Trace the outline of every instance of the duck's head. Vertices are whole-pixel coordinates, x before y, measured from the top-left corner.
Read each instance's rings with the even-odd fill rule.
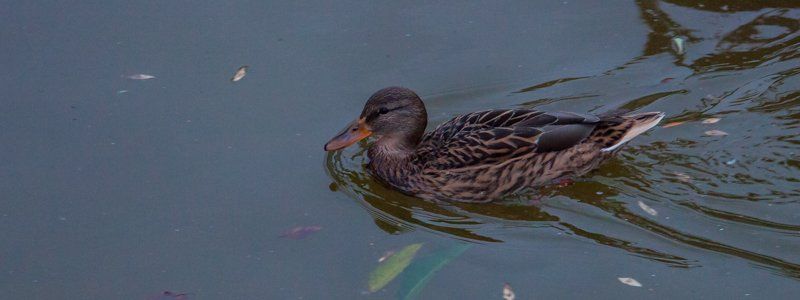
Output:
[[[388,87],[380,90],[373,94],[366,103],[360,116],[327,143],[323,146],[326,151],[332,151],[342,149],[351,145],[356,142],[372,135],[378,137],[378,143],[393,147],[404,148],[415,147],[423,134],[427,123],[427,114],[423,103],[417,94],[409,89],[401,87]]]

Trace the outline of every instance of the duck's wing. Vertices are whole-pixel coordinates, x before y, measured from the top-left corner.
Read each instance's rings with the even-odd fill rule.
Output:
[[[587,138],[600,120],[595,116],[563,112],[545,112],[533,110],[511,109],[483,111],[462,115],[440,125],[424,136],[418,149],[418,158],[426,160],[426,165],[439,169],[458,168],[481,164],[492,164],[533,152],[537,153],[562,150],[578,144]]]

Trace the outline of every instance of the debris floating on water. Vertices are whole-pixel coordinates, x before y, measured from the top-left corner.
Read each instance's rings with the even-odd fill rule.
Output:
[[[658,212],[654,209],[650,207],[643,202],[642,201],[638,201],[638,204],[641,209],[647,213],[653,216],[657,216],[658,214]]]
[[[675,52],[679,55],[683,55],[684,53],[684,39],[679,37],[674,37],[672,40],[672,47]]]
[[[384,261],[390,257],[396,252],[392,250],[385,252],[378,260],[379,264],[380,263]]]
[[[736,159],[732,159],[726,162],[727,165],[732,165],[736,163],[737,161]]]
[[[510,285],[507,283],[505,283],[503,287],[503,299],[506,300],[514,300],[515,298],[515,294],[512,289]]]
[[[158,295],[149,298],[149,300],[189,300],[188,294],[186,293],[176,293],[169,291],[164,291]]]
[[[405,247],[393,255],[389,257],[374,270],[369,274],[368,285],[370,293],[380,290],[406,269],[413,259],[418,250],[422,247],[422,243],[418,243],[416,244],[412,244]]]
[[[710,131],[705,131],[705,134],[709,136],[724,136],[728,135],[728,133],[724,131],[718,130],[708,130]]]
[[[684,124],[686,122],[682,121],[677,121],[679,122],[671,122],[666,124],[661,127],[663,128],[668,128]]]
[[[279,237],[293,239],[302,239],[322,229],[322,226],[299,226],[291,229],[287,231]]]
[[[684,182],[688,182],[692,180],[691,176],[681,172],[675,172],[674,174],[679,181]]]
[[[642,284],[640,283],[635,279],[634,278],[622,277],[623,278],[618,278],[619,281],[624,284],[631,286],[638,287],[642,287]]]
[[[155,76],[147,74],[135,74],[131,75],[125,76],[125,78],[133,80],[147,80],[156,78]]]
[[[121,90],[117,91],[117,94],[123,94],[128,92],[128,90]]]
[[[236,82],[242,79],[246,76],[246,72],[249,67],[250,66],[244,65],[237,69],[237,70],[234,75],[231,79],[232,82]]]
[[[703,124],[713,124],[718,122],[722,119],[718,118],[707,118],[702,121]]]

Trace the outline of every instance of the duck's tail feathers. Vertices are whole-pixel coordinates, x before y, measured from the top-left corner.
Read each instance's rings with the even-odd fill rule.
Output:
[[[607,152],[613,151],[632,139],[655,126],[662,120],[665,115],[663,112],[648,112],[642,113],[618,117],[624,120],[623,123],[631,122],[632,123],[629,129],[613,144],[602,149],[602,151]]]

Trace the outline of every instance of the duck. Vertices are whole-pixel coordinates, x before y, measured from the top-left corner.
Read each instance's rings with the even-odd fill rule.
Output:
[[[495,201],[527,189],[586,174],[619,151],[624,144],[658,124],[664,116],[664,112],[649,112],[630,114],[618,111],[595,115],[570,112],[548,112],[524,108],[483,110],[456,116],[426,133],[428,118],[424,102],[414,91],[403,87],[387,87],[377,91],[368,99],[360,115],[323,146],[327,152],[340,150],[368,137],[375,139],[367,148],[368,163],[365,168],[380,182],[405,194],[428,200],[481,203]]]

